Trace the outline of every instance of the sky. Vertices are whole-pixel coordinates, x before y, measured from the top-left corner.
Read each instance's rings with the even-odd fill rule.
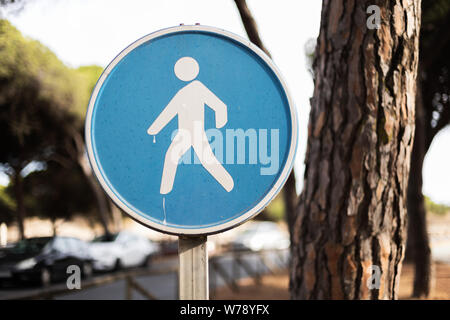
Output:
[[[139,38],[154,31],[183,23],[187,25],[197,23],[221,28],[247,38],[244,28],[233,0],[130,0],[126,1],[108,0],[27,0],[23,9],[16,14],[7,13],[6,18],[25,35],[38,40],[52,50],[63,62],[72,67],[95,64],[105,67],[120,51]],[[299,145],[295,166],[298,184],[297,189],[301,192],[305,148],[307,139],[307,126],[309,114],[309,99],[313,92],[313,84],[305,53],[305,44],[318,36],[320,21],[321,1],[275,0],[247,0],[248,5],[257,23],[262,40],[283,75],[298,111],[299,119]],[[425,159],[423,192],[436,202],[450,204],[450,128],[446,128],[436,137]],[[0,176],[0,183],[7,183],[5,176]]]

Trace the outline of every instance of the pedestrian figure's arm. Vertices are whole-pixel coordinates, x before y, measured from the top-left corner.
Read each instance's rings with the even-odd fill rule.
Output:
[[[148,129],[147,132],[150,135],[155,135],[159,133],[177,114],[177,96],[175,96],[164,109],[155,120]]]
[[[227,122],[227,107],[225,103],[219,99],[216,95],[200,82],[199,83],[201,84],[202,88],[203,98],[205,99],[205,103],[212,109],[215,111],[216,127],[219,128],[223,127]]]

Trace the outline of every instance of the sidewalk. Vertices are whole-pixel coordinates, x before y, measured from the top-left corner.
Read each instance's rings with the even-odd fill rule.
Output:
[[[239,292],[232,292],[229,288],[224,287],[216,291],[216,294],[210,299],[251,300],[284,300],[289,299],[289,294],[288,290],[289,280],[287,272],[277,275],[267,275],[263,276],[262,281],[260,285],[256,285],[253,280],[248,278],[239,281]],[[437,263],[435,266],[436,273],[435,288],[429,300],[450,299],[450,264]],[[399,299],[411,299],[412,286],[413,282],[413,269],[411,265],[404,264],[400,284]]]

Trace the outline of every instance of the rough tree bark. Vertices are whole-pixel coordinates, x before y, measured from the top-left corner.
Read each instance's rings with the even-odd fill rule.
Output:
[[[75,148],[72,153],[73,153],[72,157],[77,161],[93,192],[97,202],[98,211],[100,222],[104,231],[104,234],[109,235],[111,234],[109,227],[109,215],[108,204],[106,196],[103,191],[101,187],[95,178],[87,158],[85,154],[85,145],[83,139],[76,129],[70,127],[69,134],[73,140]]]
[[[17,221],[19,236],[21,240],[25,239],[25,230],[24,223],[26,212],[24,201],[23,179],[21,173],[22,168],[14,168],[12,176],[10,177],[13,184],[13,189],[17,207],[16,210]]]
[[[415,276],[412,296],[417,297],[425,297],[431,294],[433,286],[433,267],[427,230],[426,211],[422,189],[422,171],[424,159],[436,134],[450,123],[450,104],[448,100],[449,86],[450,82],[448,72],[450,65],[448,58],[450,51],[450,35],[447,31],[450,27],[450,10],[435,19],[429,19],[422,26],[420,49],[418,83],[416,106],[416,121],[415,140],[412,154],[408,193],[408,238],[405,258],[414,263],[415,271]],[[442,1],[430,0],[422,3],[422,16],[426,17],[429,12],[442,5]]]
[[[235,0],[235,3],[239,12],[240,16],[248,37],[250,41],[256,45],[270,57],[272,57],[270,53],[264,45],[260,37],[255,19],[254,19],[250,10],[247,5],[245,0]],[[297,201],[296,184],[295,173],[293,168],[283,188],[283,198],[285,206],[285,210],[286,220],[290,233],[291,241],[292,243],[292,231],[294,223],[295,217],[295,209]]]
[[[420,86],[420,82],[418,82],[418,86],[416,102],[416,121],[414,145],[411,157],[411,164],[408,187],[407,199],[408,219],[408,230],[407,251],[415,267],[415,272],[413,290],[413,297],[419,297],[428,296],[431,290],[432,264],[431,250],[429,245],[428,232],[424,199],[422,192],[423,181],[422,176],[423,163],[426,152],[425,139],[425,124],[423,103]]]
[[[414,117],[420,19],[420,0],[324,0],[314,68],[315,84],[309,123],[304,188],[299,200],[297,217],[294,228],[293,258],[291,270],[291,297],[297,299],[396,299],[406,237],[406,193],[414,131]],[[381,11],[381,27],[370,31],[366,24],[368,16],[366,11],[369,5],[378,5]],[[371,279],[371,265],[381,268],[380,288],[371,290],[367,284]]]
[[[114,204],[112,200],[109,200],[109,206],[114,227],[115,232],[120,232],[123,228],[122,213],[120,209]]]
[[[294,170],[293,168],[292,171],[287,180],[283,188],[283,196],[284,200],[286,217],[285,217],[288,227],[290,239],[290,243],[294,243],[294,228],[296,217],[296,206],[298,199],[296,189],[296,182]],[[291,245],[291,249],[293,248]]]

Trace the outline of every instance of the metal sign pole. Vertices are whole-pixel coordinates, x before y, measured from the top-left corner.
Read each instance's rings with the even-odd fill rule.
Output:
[[[208,258],[207,245],[207,236],[193,236],[187,237],[179,236],[179,296],[180,300],[209,300]]]

